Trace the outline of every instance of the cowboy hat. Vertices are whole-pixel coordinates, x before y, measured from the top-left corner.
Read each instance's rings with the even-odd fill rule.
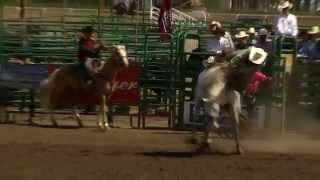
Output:
[[[268,35],[268,30],[264,28],[261,28],[258,32],[258,34],[259,36]]]
[[[209,25],[210,26],[217,26],[218,28],[222,28],[222,24],[220,22],[216,21],[211,21]]]
[[[312,26],[311,30],[307,31],[308,34],[312,34],[311,35],[320,33],[320,29],[319,26]]]
[[[278,9],[281,10],[288,8],[288,9],[292,9],[293,8],[293,4],[288,1],[285,1],[283,2],[278,5]]]
[[[249,34],[256,34],[256,32],[254,27],[250,27],[247,32]]]
[[[248,37],[249,35],[244,31],[240,31],[239,33],[235,35],[235,38],[239,39],[240,38]]]
[[[258,65],[262,64],[265,60],[268,54],[269,53],[265,52],[262,48],[257,48],[252,46],[251,48],[250,46],[249,61],[251,62]]]

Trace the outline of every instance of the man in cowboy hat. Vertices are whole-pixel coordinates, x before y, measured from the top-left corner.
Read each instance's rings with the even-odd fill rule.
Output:
[[[261,28],[258,32],[257,44],[256,42],[255,47],[261,48],[265,50],[268,54],[272,53],[273,50],[272,41],[273,40],[269,39],[269,33],[267,29],[265,28]]]
[[[229,33],[224,30],[220,22],[214,21],[212,21],[209,25],[209,30],[213,35],[214,36],[207,41],[206,50],[209,52],[213,52],[218,53],[218,54],[222,52],[226,49],[233,49],[234,47],[234,45],[231,37]]]
[[[298,56],[303,57],[307,57],[313,59],[315,59],[320,58],[320,46],[319,48],[320,42],[319,38],[320,33],[320,29],[319,26],[314,26],[310,29],[312,30],[307,31],[308,40],[307,40],[299,50],[298,52]]]
[[[250,46],[249,48],[235,51],[231,56],[230,65],[231,68],[229,74],[227,78],[229,82],[228,83],[228,88],[232,89],[237,90],[241,93],[241,90],[245,89],[248,83],[243,83],[240,87],[238,82],[244,82],[246,81],[245,77],[251,76],[257,71],[259,66],[264,64],[265,61],[267,57],[268,53],[263,50],[264,49],[253,47],[255,46]]]
[[[297,17],[291,13],[291,9],[293,8],[293,4],[288,1],[285,1],[279,4],[278,8],[281,13],[282,14],[278,17],[277,26],[277,33],[280,35],[286,36],[295,37],[298,35],[298,28]]]
[[[249,35],[244,31],[240,31],[239,33],[235,35],[236,41],[236,48],[237,50],[246,49],[248,48],[250,44],[249,43]]]
[[[247,32],[247,33],[249,36],[249,44],[251,45],[255,45],[257,41],[256,40],[256,35],[257,35],[256,31],[254,27],[250,27]]]

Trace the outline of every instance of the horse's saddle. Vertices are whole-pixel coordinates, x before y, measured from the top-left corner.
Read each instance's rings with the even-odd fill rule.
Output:
[[[93,69],[87,67],[87,62],[86,65],[80,64],[75,64],[69,65],[69,67],[72,75],[73,74],[81,83],[81,87],[82,85],[83,90],[87,91],[91,90],[90,91],[94,89],[95,79],[94,77],[97,72],[98,72],[98,68]]]

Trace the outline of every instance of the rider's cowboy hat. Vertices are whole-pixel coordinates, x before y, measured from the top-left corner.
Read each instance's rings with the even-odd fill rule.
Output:
[[[311,31],[310,29],[307,33],[312,35],[317,34],[319,34],[320,33],[320,29],[319,26],[312,26]]]
[[[82,33],[93,33],[97,31],[91,26],[87,26],[82,29],[81,30]]]
[[[264,28],[261,28],[258,32],[258,36],[263,36],[268,35],[268,30]]]
[[[240,31],[239,33],[235,35],[235,38],[239,39],[240,38],[250,37],[249,36],[245,31]]]
[[[256,32],[254,27],[250,27],[247,32],[249,34],[256,34]]]
[[[288,9],[292,9],[293,8],[293,4],[288,1],[285,1],[283,2],[278,5],[278,9],[281,10],[288,8]]]
[[[253,46],[251,48],[250,46],[249,61],[251,62],[258,65],[263,64],[266,59],[266,58],[268,54],[269,53],[265,52],[262,48],[257,48]]]
[[[209,25],[210,26],[217,26],[218,28],[222,28],[222,24],[220,22],[216,21],[211,21]]]

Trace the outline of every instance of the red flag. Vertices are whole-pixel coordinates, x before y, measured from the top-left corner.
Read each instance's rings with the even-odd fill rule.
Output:
[[[171,33],[172,31],[171,26],[172,16],[171,11],[172,5],[171,0],[162,0],[162,3],[160,7],[159,24],[159,28],[161,33]],[[170,36],[166,35],[168,34],[164,34],[160,36],[162,41],[166,41],[166,40],[170,39]]]

